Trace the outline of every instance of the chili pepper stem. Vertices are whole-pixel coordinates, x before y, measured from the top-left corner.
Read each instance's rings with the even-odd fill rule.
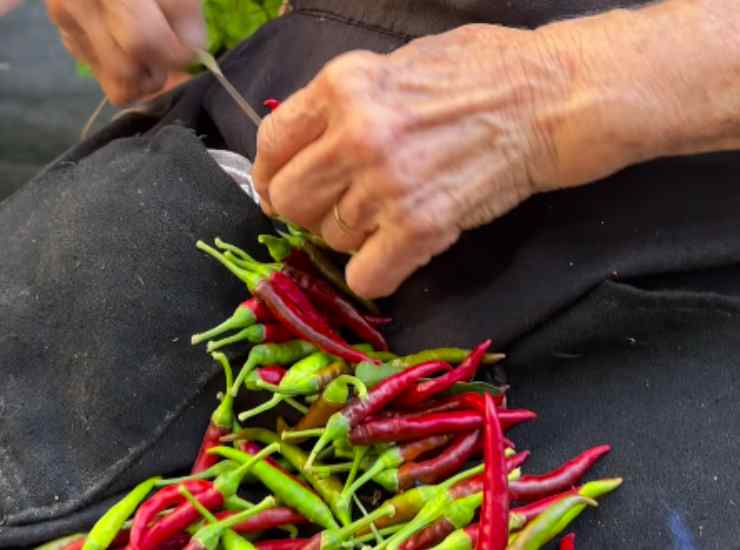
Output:
[[[182,484],[179,488],[179,491],[191,505],[195,509],[199,512],[198,513],[211,523],[217,523],[217,518],[195,498],[193,494]]]
[[[252,293],[262,279],[262,277],[256,273],[255,273],[242,269],[231,262],[221,253],[200,240],[196,242],[196,248],[213,257],[234,275],[245,283]]]
[[[371,532],[375,537],[377,544],[380,545],[386,541],[376,527],[373,521],[370,525]],[[368,512],[360,500],[357,496],[353,494],[353,500],[360,510],[363,516],[367,516]]]
[[[255,334],[254,325],[243,329],[230,336],[217,340],[209,340],[206,347],[206,351],[210,353],[226,346],[246,340],[255,343]]]
[[[235,469],[237,465],[235,462],[228,460],[224,460],[219,462],[207,469],[192,475],[160,480],[155,483],[154,487],[162,487],[179,484],[188,481],[210,479],[214,478],[227,471]]]
[[[285,396],[275,393],[270,399],[255,407],[246,411],[241,412],[238,416],[238,420],[242,422],[249,418],[256,416],[273,408],[285,400]]]
[[[354,462],[347,462],[343,463],[327,465],[312,465],[312,471],[320,474],[324,474],[329,475],[335,473],[349,472],[353,466]],[[322,454],[326,452],[331,452],[332,451],[331,447],[322,451]],[[319,456],[319,461],[321,458]]]
[[[308,408],[300,403],[294,398],[289,396],[285,396],[284,401],[298,411],[304,415],[308,413]]]
[[[310,429],[298,431],[282,432],[281,437],[284,440],[300,438],[321,436],[325,432],[325,428],[313,428],[315,429]]]

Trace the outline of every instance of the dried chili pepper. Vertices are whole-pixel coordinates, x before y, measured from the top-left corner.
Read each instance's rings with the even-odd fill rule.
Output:
[[[336,439],[345,438],[353,428],[368,416],[373,414],[380,410],[393,400],[411,384],[415,383],[418,379],[440,371],[449,369],[449,365],[441,362],[432,362],[420,365],[385,380],[365,396],[354,397],[340,412],[333,414],[309,456],[306,468],[309,468],[319,451],[330,442]]]
[[[455,439],[445,450],[434,457],[422,462],[407,462],[400,467],[387,469],[378,475],[376,480],[391,491],[405,490],[417,483],[432,484],[443,480],[449,475],[458,471],[471,457],[479,444],[479,430],[458,435]]]
[[[485,469],[483,474],[484,480],[483,503],[480,516],[480,529],[476,550],[502,550],[506,548],[508,537],[508,523],[509,507],[508,484],[502,430],[495,404],[490,394],[485,394],[483,415],[484,413],[483,440]]]
[[[449,389],[456,383],[469,381],[473,379],[477,372],[482,360],[492,343],[492,340],[486,340],[475,348],[463,361],[460,365],[443,376],[427,381],[421,382],[410,388],[395,401],[395,405],[403,407],[414,406],[425,403],[435,396]]]
[[[284,504],[296,510],[310,521],[329,529],[337,527],[331,511],[319,496],[304,486],[266,462],[262,461],[255,463],[252,470],[255,476]],[[250,461],[251,457],[248,453],[227,447],[216,447],[212,451],[232,460],[243,463]]]
[[[610,445],[602,445],[590,449],[571,459],[555,470],[541,475],[525,475],[519,480],[510,484],[509,489],[510,494],[513,500],[529,501],[543,498],[557,492],[566,490],[574,486],[597,461],[611,450]]]
[[[280,271],[263,266],[256,266],[250,271],[237,266],[221,253],[199,240],[196,245],[198,249],[204,251],[216,259],[246,284],[250,291],[265,303],[276,318],[295,335],[315,345],[321,350],[353,363],[364,361],[371,363],[377,362],[353,349],[316,321],[322,317],[314,310],[308,310],[305,305],[308,301],[292,280]],[[304,303],[303,309],[299,310],[295,303]]]
[[[374,443],[415,439],[441,433],[448,433],[467,432],[480,428],[482,423],[481,414],[475,411],[454,411],[423,415],[408,415],[384,419],[369,421],[353,429],[350,435],[350,441],[355,445],[365,445]],[[499,413],[502,429],[506,430],[521,423],[536,419],[535,412],[522,409],[506,409]]]
[[[276,343],[286,342],[294,338],[293,334],[278,323],[258,323],[243,329],[232,335],[222,339],[209,341],[206,348],[206,352],[212,352],[229,345],[244,341],[254,344],[269,342]]]
[[[509,550],[536,550],[557,536],[567,525],[562,520],[567,517],[568,513],[578,506],[597,506],[598,504],[593,500],[580,495],[571,495],[555,503],[539,515],[532,521],[518,534],[513,542],[508,546]]]
[[[196,345],[211,339],[230,330],[234,330],[246,328],[260,322],[273,321],[274,318],[268,307],[257,298],[254,297],[239,304],[232,315],[219,325],[201,333],[191,336],[191,344]]]

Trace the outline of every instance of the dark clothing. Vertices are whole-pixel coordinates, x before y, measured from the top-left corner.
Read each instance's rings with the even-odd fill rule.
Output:
[[[506,362],[513,405],[531,407],[541,414],[537,423],[511,432],[521,448],[534,451],[526,470],[540,473],[591,445],[610,442],[615,450],[596,467],[590,478],[622,475],[626,485],[576,523],[580,548],[736,548],[740,533],[736,512],[740,483],[736,470],[740,431],[738,418],[740,342],[740,155],[728,153],[646,163],[590,186],[535,197],[500,220],[464,235],[458,244],[410,279],[384,307],[400,322],[391,336],[392,347],[402,352],[440,345],[472,345],[489,336],[510,355]],[[122,491],[147,475],[180,471],[192,461],[221,380],[203,350],[189,348],[188,335],[228,315],[245,293],[231,276],[194,250],[195,239],[222,236],[257,252],[255,235],[270,228],[266,220],[205,153],[204,145],[226,147],[254,158],[254,129],[211,78],[205,75],[170,95],[160,118],[130,115],[79,146],[0,205],[0,364],[4,365],[0,399],[0,547],[25,546],[86,527]],[[255,106],[267,97],[284,97],[307,82],[333,55],[358,47],[386,53],[415,36],[437,32],[471,21],[529,26],[605,8],[607,4],[569,1],[501,3],[466,0],[346,2],[339,0],[297,1],[294,13],[268,25],[224,59],[224,70]]]

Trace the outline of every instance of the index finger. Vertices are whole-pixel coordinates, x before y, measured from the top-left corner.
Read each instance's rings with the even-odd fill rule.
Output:
[[[257,151],[252,173],[256,189],[262,198],[269,202],[269,184],[276,173],[296,155],[319,138],[327,128],[327,119],[325,107],[314,87],[310,85],[296,92],[286,100],[274,111],[264,118],[257,135]]]

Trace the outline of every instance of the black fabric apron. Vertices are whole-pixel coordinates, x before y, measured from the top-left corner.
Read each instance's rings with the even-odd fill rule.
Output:
[[[535,197],[499,221],[464,235],[457,245],[414,276],[384,307],[400,321],[390,339],[399,352],[440,345],[472,345],[489,336],[510,355],[505,365],[514,405],[537,409],[541,419],[511,434],[521,447],[534,451],[526,471],[544,471],[591,445],[610,442],[615,449],[589,477],[624,475],[625,486],[576,523],[580,548],[727,549],[740,547],[738,452],[740,429],[737,403],[740,396],[740,156],[730,153],[646,163],[587,187]],[[208,156],[204,146],[227,147],[253,158],[254,130],[210,77],[204,75],[158,102],[156,116],[128,115],[69,152],[0,205],[0,547],[25,547],[87,527],[119,495],[146,475],[177,473],[190,465],[222,380],[207,355],[188,345],[188,335],[228,315],[245,293],[229,275],[194,250],[195,239],[222,236],[255,251],[255,234],[269,230],[269,223]],[[608,2],[490,2],[467,0],[345,2],[341,0],[296,1],[293,13],[268,25],[224,59],[225,72],[255,105],[267,97],[284,97],[307,82],[334,55],[357,47],[386,53],[418,35],[440,32],[471,21],[532,27],[554,19],[607,9]]]

